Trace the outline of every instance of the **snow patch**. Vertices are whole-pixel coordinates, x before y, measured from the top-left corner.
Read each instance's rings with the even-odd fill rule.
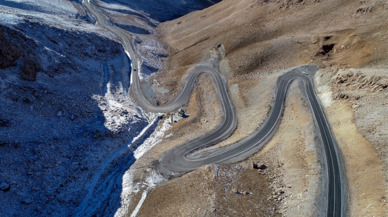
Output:
[[[144,191],[142,195],[141,199],[135,209],[131,215],[131,217],[136,217],[136,216],[138,213],[140,209],[146,198],[148,192],[146,191]]]
[[[32,10],[40,12],[49,13],[58,15],[62,15],[75,17],[78,12],[74,7],[70,1],[58,0],[49,0],[51,1],[43,0],[6,0],[0,4],[7,6],[18,8],[26,10]]]
[[[156,130],[153,135],[140,146],[134,153],[135,158],[138,159],[141,157],[149,150],[155,145],[161,141],[163,137],[165,132],[171,128],[171,125],[166,121],[165,121],[159,130]]]
[[[10,14],[0,13],[0,23],[7,26],[13,26],[23,22],[23,19],[17,16]]]
[[[163,177],[159,174],[158,174],[153,171],[152,171],[151,175],[146,178],[147,186],[148,184],[148,189],[144,191],[140,200],[133,212],[132,211],[131,217],[136,217],[139,211],[145,200],[149,190],[152,188],[165,181],[164,177]]]
[[[146,171],[151,171],[150,175],[146,178],[146,185],[148,185],[150,189],[151,188],[155,187],[159,184],[165,181],[165,178],[161,175],[160,174],[155,172],[156,171],[152,171],[149,169]]]
[[[11,22],[10,24],[14,25],[26,20],[30,22],[39,23],[43,23],[46,25],[54,26],[57,28],[74,31],[78,31],[84,33],[95,33],[101,36],[106,37],[117,40],[116,36],[112,33],[96,25],[88,23],[79,19],[74,19],[75,17],[68,16],[58,13],[52,14],[31,10],[27,8],[19,7],[21,8],[14,7],[10,7],[0,1],[0,23],[2,20]],[[34,35],[32,34],[25,34],[28,35]],[[16,23],[14,22],[19,21]]]
[[[168,138],[174,135],[174,133],[171,133],[166,136],[164,137],[167,138]]]
[[[128,216],[128,207],[130,203],[131,195],[139,191],[142,186],[146,188],[142,194],[142,198],[139,202],[136,208],[130,216],[136,216],[137,212],[139,211],[141,206],[144,202],[148,191],[156,186],[161,183],[165,181],[163,177],[159,174],[149,169],[147,171],[149,174],[146,179],[145,183],[140,183],[134,184],[134,173],[136,169],[132,167],[128,170],[127,170],[123,177],[122,189],[121,200],[121,206],[116,212],[114,216],[117,217],[121,217]],[[157,128],[151,135],[134,153],[135,158],[138,159],[141,157],[155,145],[159,143],[163,139],[164,133],[172,127],[170,122],[164,121],[162,125]]]
[[[99,0],[98,5],[104,8],[107,8],[113,10],[126,10],[134,13],[138,13],[144,15],[144,16],[148,16],[148,14],[141,12],[143,11],[138,11],[131,8],[122,4],[113,3],[111,2],[106,2],[100,1]]]
[[[139,202],[134,210],[131,215],[131,217],[136,217],[141,207],[145,200],[149,190],[154,187],[155,187],[159,184],[165,181],[164,177],[163,177],[159,174],[158,174],[154,171],[152,171],[150,175],[146,178],[146,185],[148,185],[148,188],[142,194],[142,196]]]

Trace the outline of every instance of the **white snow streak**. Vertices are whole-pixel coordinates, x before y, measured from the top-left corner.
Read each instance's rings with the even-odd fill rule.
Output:
[[[38,9],[41,13],[42,12],[59,15],[74,16],[79,12],[74,8],[74,7],[69,1],[57,0],[49,0],[51,1],[43,0],[6,0],[3,4],[7,6],[15,7],[15,6],[25,10],[34,10]],[[14,5],[14,3],[18,4],[19,5]]]
[[[4,25],[11,26],[16,25],[22,22],[23,22],[23,18],[22,20],[20,17],[10,14],[0,13],[0,23]]]
[[[130,217],[136,217],[136,216],[138,213],[140,209],[146,198],[148,192],[146,191],[144,191],[142,195],[141,199],[133,212]]]
[[[147,181],[148,188],[143,192],[142,197],[138,204],[134,210],[131,215],[131,217],[136,217],[136,216],[138,213],[145,200],[149,190],[154,187],[158,185],[158,184],[163,182],[164,180],[164,178],[160,175],[152,171],[151,175],[146,178],[146,183]]]
[[[165,121],[161,127],[161,129],[155,131],[151,137],[144,142],[134,153],[135,158],[138,159],[141,157],[149,150],[155,145],[161,141],[165,132],[171,128],[171,126],[169,122],[167,121]]]
[[[153,171],[147,170],[150,174],[146,179],[146,183],[139,183],[135,184],[133,181],[136,168],[132,167],[123,175],[122,191],[121,198],[121,207],[117,211],[114,216],[119,217],[128,216],[128,207],[130,203],[131,194],[138,191],[141,186],[145,186],[146,188],[142,194],[142,198],[139,202],[136,208],[133,212],[131,216],[136,216],[146,198],[148,191],[153,188],[158,184],[164,181],[164,178],[160,175]],[[140,158],[155,145],[159,143],[163,138],[164,133],[171,128],[171,123],[167,120],[163,122],[162,126],[159,126],[151,135],[134,153],[135,158],[138,159]]]

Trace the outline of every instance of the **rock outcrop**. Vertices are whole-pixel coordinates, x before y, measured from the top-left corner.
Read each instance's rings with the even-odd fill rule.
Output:
[[[367,90],[373,92],[377,92],[384,91],[388,90],[388,77],[386,76],[371,75],[361,74],[363,73],[343,72],[345,73],[341,73],[337,74],[337,75],[333,81],[335,86],[339,86],[342,88],[340,89],[349,90],[358,90],[362,89]]]

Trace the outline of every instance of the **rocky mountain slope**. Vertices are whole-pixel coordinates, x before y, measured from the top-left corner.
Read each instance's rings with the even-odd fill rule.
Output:
[[[315,76],[317,90],[344,159],[349,189],[348,213],[352,216],[386,216],[387,165],[385,154],[387,149],[385,142],[388,138],[386,127],[387,119],[385,101],[387,90],[386,86],[388,47],[386,41],[388,4],[384,1],[355,1],[347,0],[301,1],[225,0],[204,10],[191,13],[175,20],[162,23],[157,29],[170,52],[168,69],[153,76],[160,86],[166,87],[170,93],[162,95],[167,102],[180,89],[182,78],[189,72],[189,68],[201,62],[209,61],[216,48],[225,51],[220,56],[220,69],[229,82],[230,94],[236,106],[239,122],[236,132],[226,141],[215,146],[228,145],[245,137],[260,127],[268,113],[276,77],[285,72],[289,68],[305,64],[314,64],[322,68]],[[325,200],[323,183],[324,173],[321,144],[308,111],[303,109],[303,95],[293,94],[299,89],[297,85],[291,88],[290,101],[287,105],[279,131],[263,150],[246,161],[233,165],[237,168],[252,169],[252,161],[265,160],[270,168],[279,168],[273,176],[277,182],[267,179],[274,186],[278,186],[273,190],[274,195],[281,188],[286,196],[275,207],[286,216],[313,216],[322,214],[320,203]],[[217,103],[200,96],[202,108],[198,114],[194,105],[187,106],[189,113],[194,109],[194,118],[186,120],[185,129],[178,123],[169,131],[168,138],[148,153],[155,158],[165,150],[193,138],[198,134],[209,131],[217,120],[218,113],[208,113],[206,108],[217,107]],[[172,191],[173,186],[167,183],[156,188],[144,202],[144,206],[140,212],[145,214],[150,205],[154,207],[160,197],[166,203],[171,200],[160,196]],[[203,193],[196,194],[196,188],[187,187],[184,191],[189,195],[197,195],[200,200],[211,200],[216,203],[212,198],[225,198],[214,187]],[[176,205],[158,207],[162,212],[171,213],[171,207],[176,207],[178,215],[190,215],[188,210],[178,208],[185,206],[185,200],[175,202],[171,199]],[[206,215],[216,215],[225,211],[216,208],[204,207],[195,214],[202,215],[205,210],[209,210]],[[190,174],[174,181],[177,191],[183,191],[177,186],[187,185]],[[235,212],[242,216],[252,216],[250,209],[242,210],[230,208],[228,214]],[[208,174],[199,173],[196,178],[211,185],[216,179],[208,179]],[[271,204],[271,195],[256,195],[251,201],[259,201],[261,197],[269,198],[267,202]],[[232,198],[238,188],[228,192],[227,198]],[[234,178],[244,184],[244,179],[240,179],[241,175],[236,174]],[[145,166],[148,162],[144,160],[136,163]],[[207,84],[203,84],[202,88],[207,88]],[[299,100],[292,98],[297,95]]]
[[[158,128],[159,119],[156,115],[147,113],[133,103],[128,95],[130,72],[130,62],[119,41],[113,34],[95,24],[94,18],[88,14],[81,1],[8,0],[0,2],[0,147],[0,216],[72,216],[76,215],[85,216],[99,215],[104,216],[113,216],[122,205],[122,200],[129,192],[124,174],[137,159],[160,139],[159,131],[164,132],[165,128]],[[95,1],[95,4],[111,17],[111,22],[134,34],[136,46],[144,60],[142,78],[147,87],[149,75],[164,67],[163,59],[168,55],[163,46],[157,39],[155,28],[160,20],[172,19],[188,12],[214,4],[209,1],[174,4],[164,1],[172,7],[143,1],[132,3],[121,1]],[[154,13],[161,10],[165,12]]]
[[[114,150],[131,141],[148,124],[148,118],[128,99],[129,69],[128,59],[121,46],[111,34],[83,20],[76,19],[78,12],[70,2],[61,3],[54,8],[39,5],[34,1],[29,3],[11,3],[7,6],[0,6],[1,19],[0,36],[2,44],[0,48],[1,67],[0,141],[1,156],[0,179],[2,184],[1,209],[1,216],[22,216],[26,214],[37,216],[46,216],[71,215],[84,199],[88,181],[92,175],[101,170],[104,159]],[[116,209],[120,206],[120,191],[118,196],[114,198]],[[119,186],[121,178],[110,180]],[[112,171],[112,167],[105,167],[104,172]],[[66,5],[66,11],[62,11],[62,5]],[[64,12],[55,15],[56,11]]]
[[[209,165],[169,182],[157,173],[159,157],[165,150],[209,132],[217,123],[221,115],[214,88],[208,76],[201,76],[186,109],[190,116],[182,120],[172,113],[161,119],[156,115],[145,112],[128,98],[130,62],[117,38],[97,24],[82,5],[82,1],[7,0],[0,2],[0,163],[0,216],[76,216],[207,216],[321,216],[325,199],[324,172],[321,143],[305,98],[296,82],[290,88],[283,117],[276,134],[261,151],[245,161],[230,165]],[[315,78],[316,89],[343,156],[349,189],[349,216],[386,216],[388,164],[386,157],[388,134],[386,101],[387,93],[388,46],[386,42],[388,5],[384,0],[371,1],[333,0],[273,0],[173,1],[158,0],[148,1],[94,0],[94,4],[108,16],[113,24],[131,32],[135,39],[136,48],[143,60],[141,79],[143,88],[150,99],[162,104],[171,99],[180,89],[183,79],[191,67],[202,62],[216,62],[228,80],[230,95],[235,105],[239,121],[238,128],[230,138],[212,148],[228,145],[240,140],[258,129],[268,115],[277,77],[291,68],[305,64],[313,64],[321,67]]]

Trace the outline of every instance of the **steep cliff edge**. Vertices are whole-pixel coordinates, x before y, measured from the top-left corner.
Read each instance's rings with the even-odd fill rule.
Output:
[[[0,216],[72,216],[90,191],[101,201],[110,199],[110,203],[100,203],[98,208],[110,213],[120,208],[122,176],[134,160],[132,150],[127,147],[149,122],[143,111],[128,99],[129,73],[129,61],[121,45],[113,35],[85,21],[58,15],[53,15],[1,6],[0,7],[0,153]],[[116,184],[102,190],[99,186],[107,180]],[[113,155],[116,162],[123,161],[129,163],[118,167],[110,159]]]

